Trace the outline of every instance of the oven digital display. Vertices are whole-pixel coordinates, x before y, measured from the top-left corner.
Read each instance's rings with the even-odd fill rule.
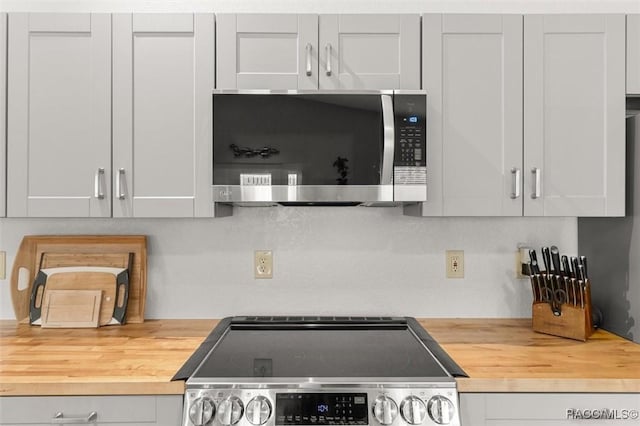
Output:
[[[368,425],[367,393],[277,393],[275,405],[275,425]]]

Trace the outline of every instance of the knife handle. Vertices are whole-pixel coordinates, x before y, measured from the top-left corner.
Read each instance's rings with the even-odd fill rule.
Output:
[[[586,280],[585,275],[585,273],[584,266],[580,264],[579,266],[578,264],[579,272],[579,279],[584,282]]]
[[[584,269],[584,273],[585,279],[588,278],[587,259],[586,256],[580,256],[580,264],[583,265]]]
[[[576,280],[578,280],[580,279],[579,270],[579,262],[577,257],[573,257],[573,255],[570,260],[573,271],[573,275]]]
[[[539,267],[536,259],[530,261],[529,264],[529,271],[531,275],[540,273]]]
[[[571,277],[571,272],[568,258],[566,255],[562,255],[561,258],[562,267],[564,272],[564,276],[569,277]]]
[[[550,252],[548,247],[542,247],[542,255],[545,268],[545,272],[547,275],[550,274],[550,269],[551,261]]]
[[[532,288],[533,298],[534,302],[538,300],[537,289],[536,291],[536,286],[533,275],[533,266],[531,262],[529,262],[528,265],[530,276],[530,280]]]
[[[555,276],[556,275],[561,275],[560,255],[557,246],[551,246],[550,253],[551,253],[552,261]]]

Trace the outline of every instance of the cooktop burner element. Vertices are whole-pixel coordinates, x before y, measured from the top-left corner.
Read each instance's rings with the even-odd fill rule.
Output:
[[[466,376],[414,318],[371,317],[235,317],[223,319],[173,379],[187,379],[183,425],[249,426],[358,425],[459,425],[458,400],[454,376]]]

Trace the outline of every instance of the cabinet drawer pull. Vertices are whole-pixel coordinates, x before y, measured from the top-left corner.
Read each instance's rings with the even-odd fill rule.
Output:
[[[512,178],[512,192],[510,196],[511,199],[516,199],[520,197],[521,193],[521,170],[515,167],[511,169]]]
[[[97,412],[93,411],[86,416],[69,417],[65,417],[62,412],[57,412],[51,420],[51,424],[77,424],[96,423],[98,418]]]
[[[330,43],[329,42],[326,46],[326,73],[327,77],[332,75],[332,71],[331,58],[332,47]]]
[[[312,66],[311,57],[312,45],[309,43],[307,43],[306,48],[306,75],[311,77],[312,73]]]
[[[123,178],[125,173],[125,169],[124,168],[120,168],[116,176],[116,188],[117,196],[119,200],[124,200],[125,198],[125,194],[123,190],[122,181]]]
[[[541,194],[540,186],[541,184],[541,176],[540,169],[535,167],[531,169],[531,172],[534,176],[533,187],[533,191],[530,198],[535,199],[540,198]]]
[[[95,175],[94,182],[94,197],[98,199],[104,199],[104,192],[102,192],[101,183],[102,178],[103,178],[105,173],[105,169],[103,168],[98,168]]]

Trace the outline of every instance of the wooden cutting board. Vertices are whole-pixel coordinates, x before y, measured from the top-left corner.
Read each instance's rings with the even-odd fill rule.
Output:
[[[102,291],[98,290],[56,290],[46,289],[44,292],[44,298],[42,304],[42,322],[41,324],[43,328],[63,328],[98,327],[99,323],[100,311],[102,299]]]
[[[42,258],[42,268],[51,268],[76,266],[111,267],[126,268],[126,258],[122,253],[133,253],[133,259],[130,268],[129,295],[125,320],[130,323],[140,323],[144,321],[144,314],[146,294],[147,262],[147,249],[146,236],[122,235],[77,236],[61,235],[49,236],[24,236],[14,260],[10,282],[13,305],[17,320],[22,323],[29,323],[29,308],[33,282],[41,267],[40,263]],[[18,282],[21,268],[25,277],[24,282]]]
[[[128,285],[125,280],[127,274],[126,269],[116,267],[74,266],[67,267],[41,268],[33,285],[37,286],[34,294],[32,291],[30,318],[31,324],[38,325],[44,318],[44,308],[46,304],[41,301],[46,300],[48,291],[70,291],[93,290],[101,293],[101,300],[99,316],[99,325],[122,324],[124,319],[122,317],[126,309]],[[128,252],[120,255],[124,260],[130,257]],[[45,264],[47,257],[45,252],[40,264]],[[118,277],[124,273],[122,283],[118,284]]]

